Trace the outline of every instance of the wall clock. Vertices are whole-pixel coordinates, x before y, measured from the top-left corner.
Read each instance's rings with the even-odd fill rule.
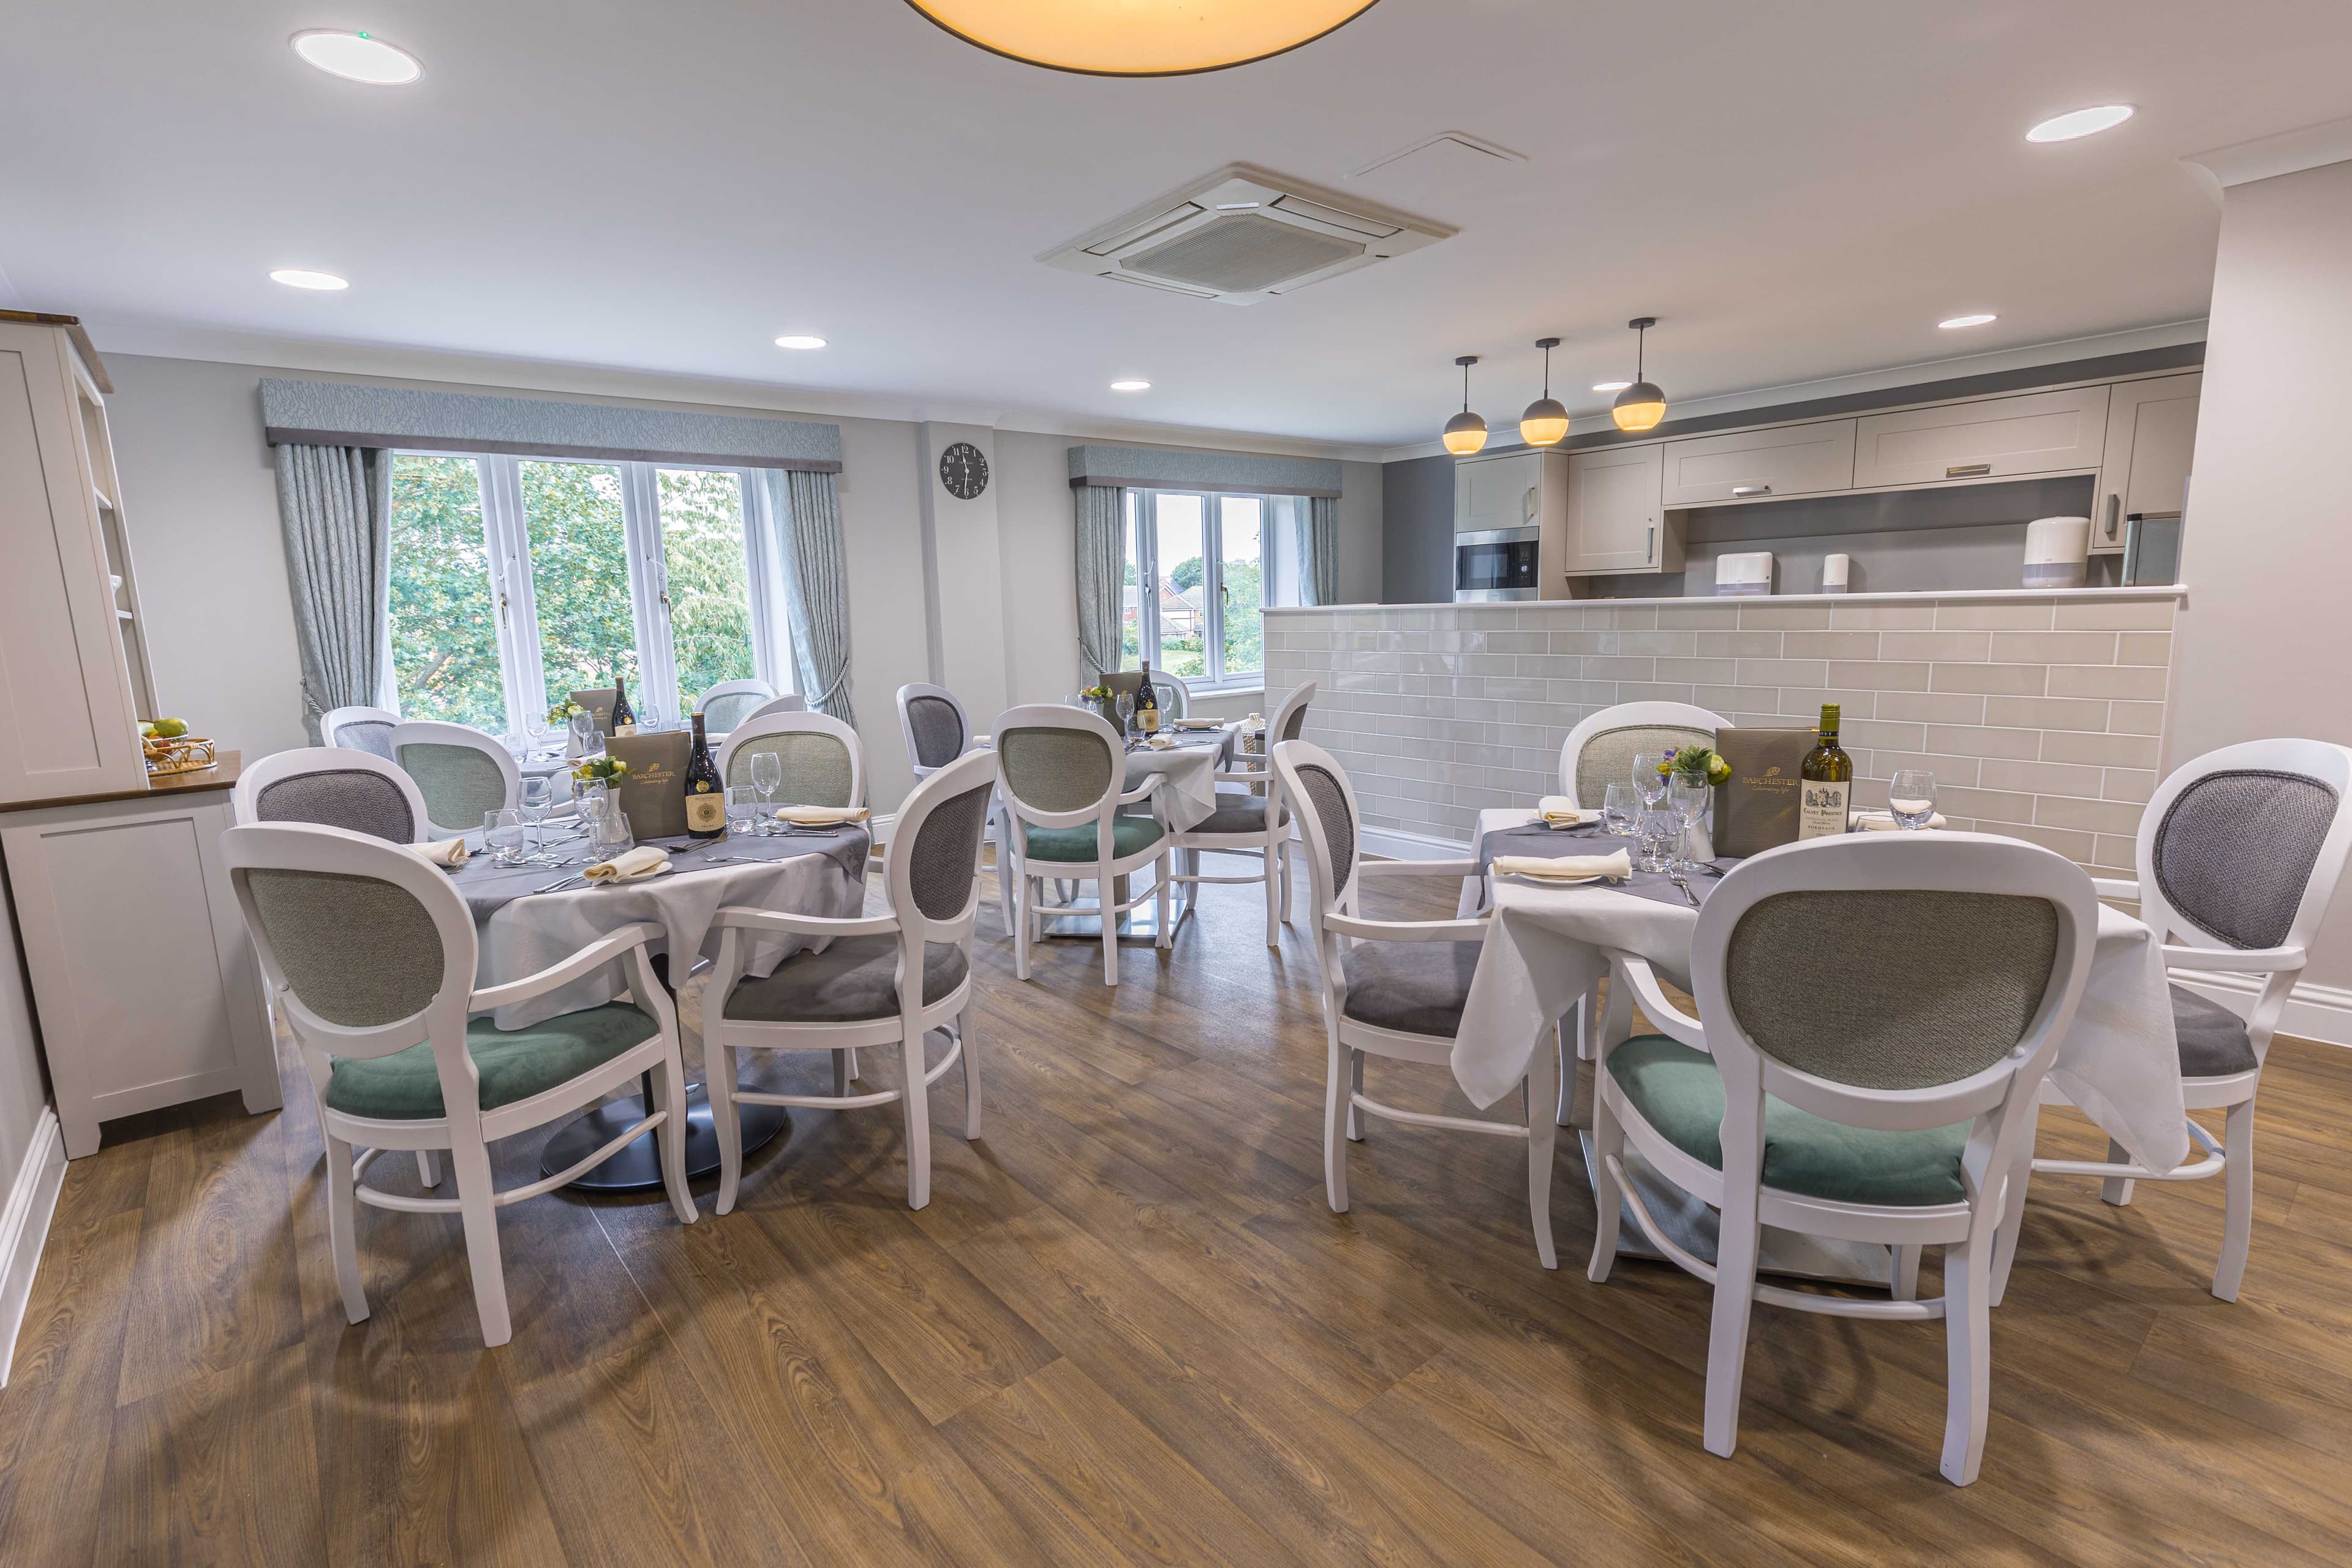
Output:
[[[983,492],[989,481],[989,466],[983,454],[973,444],[960,441],[947,447],[940,455],[939,471],[942,484],[956,498],[968,500],[976,499]]]

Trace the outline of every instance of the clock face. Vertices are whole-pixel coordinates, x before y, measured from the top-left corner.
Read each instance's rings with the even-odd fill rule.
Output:
[[[940,457],[939,469],[941,483],[956,498],[967,500],[976,499],[984,491],[989,480],[989,468],[984,455],[970,442],[957,442],[945,448]]]

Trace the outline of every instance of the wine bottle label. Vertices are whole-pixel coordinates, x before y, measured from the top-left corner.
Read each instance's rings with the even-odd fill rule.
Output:
[[[1145,734],[1155,734],[1160,729],[1160,715],[1156,707],[1143,709],[1137,714],[1139,729]]]
[[[724,796],[713,792],[690,793],[685,796],[685,809],[688,832],[708,833],[722,829],[725,822]]]
[[[637,731],[637,726],[631,722],[622,722],[614,725],[611,733],[621,736],[634,736]]]
[[[1848,829],[1851,783],[1806,780],[1801,784],[1799,823],[1799,841],[1833,835],[1843,835]]]

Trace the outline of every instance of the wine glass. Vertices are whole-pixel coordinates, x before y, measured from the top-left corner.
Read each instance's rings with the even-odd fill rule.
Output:
[[[1675,847],[1675,868],[1686,871],[1696,869],[1698,863],[1694,853],[1696,825],[1712,802],[1712,787],[1704,776],[1696,776],[1676,773],[1669,782],[1667,799],[1679,826]]]
[[[1646,807],[1655,811],[1666,798],[1668,785],[1664,771],[1670,760],[1670,753],[1660,752],[1645,752],[1637,754],[1633,760],[1631,783]]]
[[[1895,772],[1889,784],[1889,812],[1898,829],[1914,831],[1925,828],[1935,816],[1937,798],[1937,780],[1931,770],[1906,769]]]
[[[584,711],[572,716],[569,721],[569,754],[575,758],[592,754],[601,749],[595,721],[593,714]]]
[[[518,807],[526,832],[526,858],[535,858],[542,856],[545,847],[545,826],[549,813],[554,804],[553,784],[546,775],[531,775],[520,779]]]
[[[758,788],[763,804],[767,807],[761,831],[764,834],[772,834],[776,830],[772,800],[775,791],[782,783],[782,771],[780,754],[771,751],[762,751],[752,753],[751,774],[753,785]]]
[[[1632,835],[1640,815],[1642,799],[1630,782],[1615,782],[1606,785],[1602,808],[1603,831],[1617,837]]]
[[[1118,694],[1115,704],[1119,728],[1123,737],[1131,731],[1132,721],[1136,700],[1134,693],[1123,690]]]

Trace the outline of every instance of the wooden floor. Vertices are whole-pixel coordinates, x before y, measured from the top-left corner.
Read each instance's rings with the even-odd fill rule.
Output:
[[[1352,1214],[1327,1210],[1318,1141],[1324,1049],[1309,950],[1296,925],[1270,952],[1252,889],[1217,889],[1170,955],[1129,948],[1117,991],[1100,985],[1097,948],[1055,943],[1024,985],[984,919],[978,1025],[990,1118],[978,1144],[955,1137],[961,1084],[939,1085],[935,1201],[908,1213],[896,1110],[807,1114],[755,1163],[738,1213],[680,1227],[663,1202],[543,1198],[502,1211],[514,1341],[482,1352],[456,1220],[362,1210],[362,1252],[374,1317],[345,1325],[327,1256],[320,1144],[306,1084],[289,1070],[284,1112],[250,1118],[227,1099],[112,1126],[101,1153],[71,1163],[0,1409],[0,1563],[2346,1563],[2352,1555],[2352,1053],[2282,1040],[2265,1079],[2252,1258],[2236,1306],[2205,1293],[2220,1229],[2220,1184],[2150,1188],[2127,1210],[2105,1207],[2089,1182],[2038,1183],[2009,1300],[1995,1315],[1992,1423],[1980,1483],[1962,1491],[1937,1478],[1944,1358],[1941,1325],[1863,1323],[1759,1309],[1738,1457],[1719,1461],[1698,1446],[1707,1289],[1664,1265],[1623,1263],[1606,1287],[1582,1278],[1592,1213],[1581,1168],[1564,1148],[1554,1196],[1562,1268],[1540,1269],[1528,1236],[1518,1146],[1381,1125],[1354,1151]],[[1373,1093],[1414,1106],[1446,1102],[1440,1072],[1375,1065]],[[2044,1146],[2099,1152],[2081,1123],[2051,1119]]]

